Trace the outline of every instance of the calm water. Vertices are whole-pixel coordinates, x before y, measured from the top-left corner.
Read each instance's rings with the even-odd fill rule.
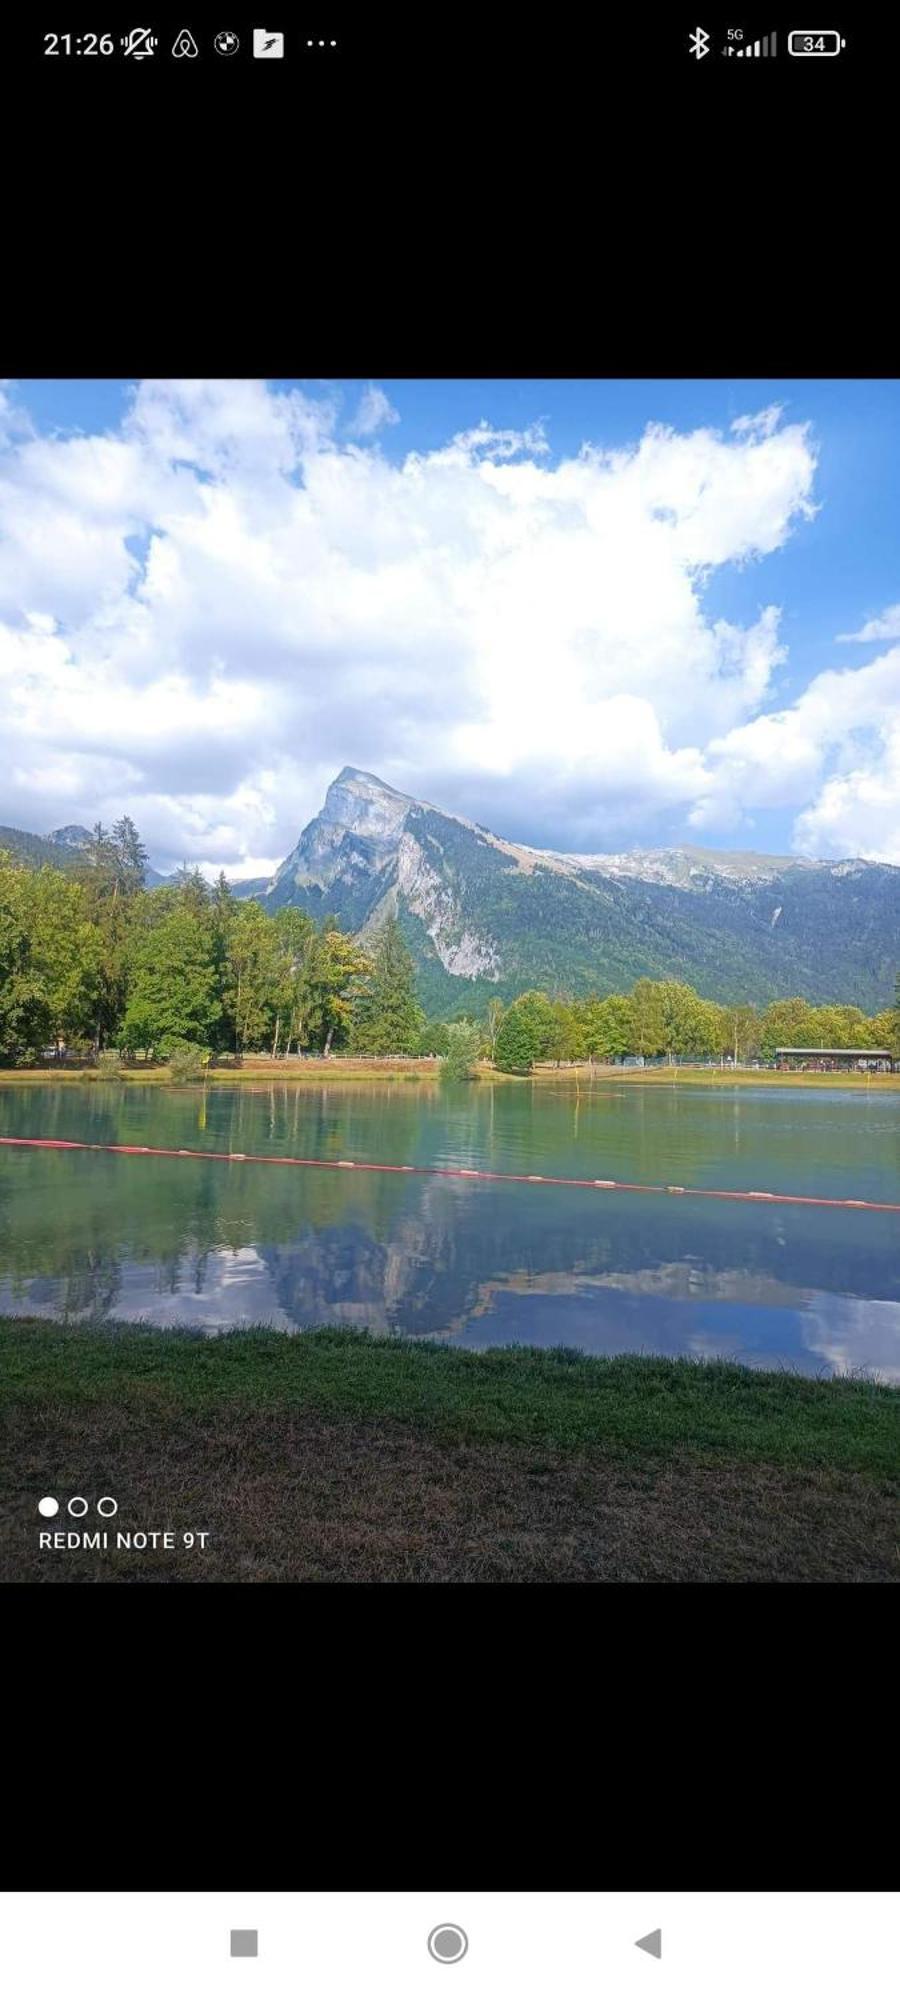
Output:
[[[795,1209],[661,1196],[201,1161],[0,1151],[0,1311],[144,1318],[175,1331],[196,1323],[211,1333],[255,1319],[292,1329],[328,1322],[451,1339],[473,1347],[512,1343],[565,1344],[598,1353],[656,1351],[836,1373],[862,1367],[900,1381],[900,1230],[897,1216],[850,1210]],[[0,1087],[0,1133],[125,1143],[465,1167],[897,1200],[900,1193],[900,1096],[757,1087],[717,1093],[642,1086],[441,1086],[437,1081],[417,1087],[397,1085],[180,1090],[109,1085]]]

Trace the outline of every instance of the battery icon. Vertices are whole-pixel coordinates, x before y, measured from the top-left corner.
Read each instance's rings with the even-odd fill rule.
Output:
[[[792,56],[837,56],[846,46],[846,41],[838,31],[790,31],[788,38],[788,53]]]

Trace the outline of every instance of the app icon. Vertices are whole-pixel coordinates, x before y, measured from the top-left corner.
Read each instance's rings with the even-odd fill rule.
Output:
[[[177,36],[172,51],[173,58],[194,58],[198,56],[199,52],[195,39],[189,29],[183,29]]]
[[[235,53],[239,46],[239,39],[235,31],[223,31],[216,35],[214,42],[215,50],[221,55],[227,56]]]
[[[262,29],[253,29],[253,51],[254,57],[282,58],[284,53],[284,33],[275,33]]]

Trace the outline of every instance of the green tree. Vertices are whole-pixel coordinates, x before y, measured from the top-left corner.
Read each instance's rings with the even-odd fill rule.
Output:
[[[458,1021],[447,1026],[447,1051],[442,1060],[442,1074],[448,1081],[469,1080],[474,1074],[481,1051],[482,1035],[478,1027],[470,1022]]]
[[[722,1046],[731,1056],[736,1066],[746,1062],[759,1051],[761,1028],[757,1009],[751,1005],[742,1003],[727,1005],[721,1011],[723,1016],[722,1031]]]
[[[711,1054],[715,1049],[717,1024],[712,1010],[688,984],[675,981],[659,982],[664,1051],[670,1058]]]
[[[346,1039],[351,1022],[351,1006],[358,984],[371,972],[371,960],[356,940],[341,932],[333,918],[326,918],[318,929],[308,914],[286,905],[273,918],[276,941],[275,980],[269,1005],[274,1017],[273,1054],[277,1052],[283,1034],[286,1055],[295,1043],[298,1049],[315,1045],[326,1053]]]
[[[324,1055],[329,1056],[333,1042],[342,1045],[355,1030],[354,1025],[361,994],[373,974],[373,960],[356,940],[340,931],[332,919],[327,919],[324,927],[314,940],[310,952],[306,985],[309,1037],[321,1048]],[[419,1032],[424,1015],[416,1008],[414,1018],[415,1032]]]
[[[582,1003],[579,1008],[581,1041],[584,1052],[592,1061],[613,1062],[635,1049],[635,1034],[632,1003],[628,997],[614,994],[601,999],[593,997]]]
[[[450,1029],[451,1024],[431,1021],[426,1023],[421,1032],[416,1053],[421,1056],[433,1056],[444,1057],[448,1054]]]
[[[485,1033],[490,1061],[494,1062],[497,1036],[503,1019],[505,1010],[503,1002],[497,997],[493,997],[488,1001],[485,1017]]]
[[[647,1058],[664,1053],[666,1048],[666,1025],[664,1019],[662,989],[661,983],[642,978],[634,984],[630,997],[631,1005],[634,1052]]]
[[[274,922],[255,901],[235,902],[225,934],[224,981],[220,1009],[233,1025],[235,1054],[241,1055],[245,1049],[257,1049],[263,1044],[273,1019],[282,973],[278,931]],[[214,922],[211,928],[214,956],[217,936]]]
[[[37,1052],[51,1041],[59,1046],[88,1031],[96,993],[100,955],[99,935],[86,916],[84,895],[75,877],[50,867],[30,871],[8,863],[0,866],[0,1049],[14,1057]]]
[[[238,1031],[234,1008],[235,992],[230,959],[233,930],[239,905],[222,869],[208,897],[208,910],[216,979],[216,994],[221,1008],[215,1031],[215,1050],[235,1051]],[[157,898],[166,892],[157,890]]]
[[[873,1038],[871,1046],[887,1049],[895,1061],[900,1060],[900,1008],[892,1008],[884,1010],[872,1019],[871,1026]]]
[[[571,1003],[559,1000],[551,1003],[552,1022],[545,1052],[547,1058],[558,1063],[576,1061],[584,1052],[584,1047],[579,1016],[577,1010]]]
[[[23,1047],[27,1031],[27,1021],[29,934],[23,889],[25,869],[15,864],[12,854],[4,850],[0,855],[0,1051],[6,1058],[14,1060]]]
[[[122,894],[126,896],[133,895],[144,888],[148,856],[137,830],[129,816],[125,815],[113,826],[110,844],[114,876]]]
[[[536,1041],[533,1018],[520,1002],[515,1002],[507,1011],[498,1031],[495,1048],[495,1064],[498,1069],[507,1073],[526,1074],[532,1070],[535,1059]]]
[[[282,1036],[286,1055],[290,1053],[291,1041],[303,1039],[308,995],[308,973],[312,950],[316,937],[315,923],[307,914],[290,906],[285,906],[274,915],[276,946],[276,973],[272,1004],[275,1016],[272,1049],[273,1058],[277,1056]]]
[[[60,1045],[89,1031],[92,1009],[95,1001],[101,966],[101,939],[87,918],[80,884],[50,867],[37,871],[25,884],[29,943],[29,970],[34,992],[33,1040]]]
[[[546,993],[531,989],[520,995],[515,1004],[528,1026],[533,1050],[532,1061],[538,1061],[547,1058],[552,1044],[557,1024],[553,1004]]]
[[[213,909],[214,893],[197,867],[191,868],[184,862],[176,873],[174,883],[170,890],[164,889],[160,894],[170,894],[177,898],[179,906],[191,910],[199,917],[204,917]]]
[[[810,1008],[810,1035],[813,1046],[840,1048],[870,1047],[876,1045],[872,1023],[858,1007],[833,1004]]]
[[[134,824],[126,814],[109,832],[98,821],[82,860],[75,872],[84,894],[86,916],[97,928],[100,945],[93,1031],[95,1049],[116,1038],[126,999],[129,956],[134,932],[139,928],[147,857]]]
[[[777,1046],[815,1046],[813,1011],[808,1002],[798,995],[769,1004],[764,1011],[760,1025],[760,1047],[765,1060],[773,1060]]]
[[[213,1045],[222,1007],[218,994],[213,931],[208,910],[204,921],[175,890],[174,897],[136,941],[131,962],[131,986],[122,1026],[123,1045],[129,1049],[147,1048],[163,1053],[171,1043],[185,1040],[205,1047]]]
[[[424,1022],[424,1014],[416,999],[414,962],[404,942],[396,917],[391,913],[381,928],[373,945],[371,974],[359,987],[353,1007],[352,1024],[353,1046],[362,1053],[391,1054],[412,1053],[417,1045]]]

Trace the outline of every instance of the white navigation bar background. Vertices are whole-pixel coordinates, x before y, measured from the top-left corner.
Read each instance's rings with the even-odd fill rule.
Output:
[[[3,1989],[17,2000],[260,2000],[504,2000],[721,2000],[898,2000],[898,1897],[881,1893],[495,1893],[449,1888],[427,1893],[6,1893],[1,1899]],[[460,1926],[469,1940],[465,1955],[455,1963],[439,1963],[428,1954],[428,1936],[442,1923]],[[257,1932],[258,1956],[231,1956],[231,1930]],[[663,1935],[659,1960],[635,1943],[658,1929]]]

